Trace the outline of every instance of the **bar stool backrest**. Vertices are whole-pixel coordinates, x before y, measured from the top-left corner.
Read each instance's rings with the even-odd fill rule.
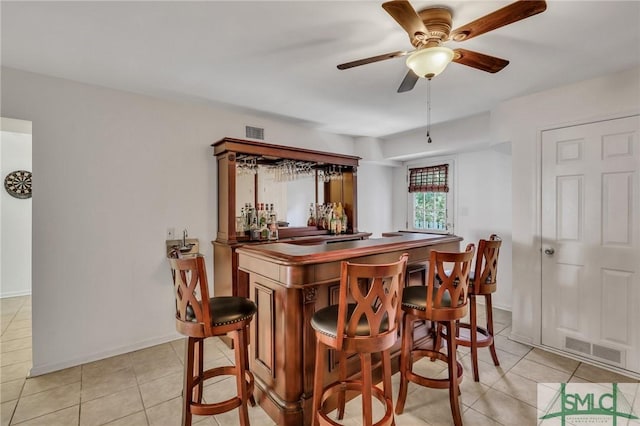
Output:
[[[208,284],[205,265],[203,256],[181,258],[169,258],[172,271],[176,304],[176,328],[178,332],[193,337],[206,337],[210,335],[212,320],[209,302]]]
[[[394,336],[394,341],[398,330],[401,311],[402,291],[408,256],[406,253],[401,256],[399,261],[387,264],[357,264],[344,261],[341,265],[341,275],[337,329],[344,332],[337,332],[337,348],[342,349],[343,338],[372,338],[388,336]],[[353,311],[347,322],[348,299],[349,295],[355,303],[355,307],[351,304]]]
[[[469,275],[474,254],[475,248],[474,244],[468,244],[464,252],[439,252],[434,250],[430,251],[430,257],[428,277],[428,285],[426,309],[426,316],[435,320],[446,320],[449,312],[451,319],[466,315],[467,299],[469,283]],[[436,315],[434,311],[439,311]]]
[[[476,259],[474,280],[471,289],[472,293],[478,295],[487,294],[495,292],[497,287],[497,270],[499,253],[502,242],[498,235],[492,234],[489,240],[482,239],[479,241]]]

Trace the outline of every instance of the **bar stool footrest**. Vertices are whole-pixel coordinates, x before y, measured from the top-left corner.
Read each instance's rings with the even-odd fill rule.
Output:
[[[239,407],[242,403],[240,396],[236,396],[224,401],[206,404],[200,403],[191,403],[190,410],[192,414],[203,416],[221,414]],[[201,377],[194,377],[193,389],[201,383],[203,383],[207,380],[219,376],[236,376],[236,366],[223,366],[210,369],[203,372]],[[253,396],[254,384],[254,379],[253,374],[247,370],[245,372],[245,379],[247,383],[247,392],[249,396]]]
[[[456,337],[456,343],[459,345],[469,347],[471,346],[471,324],[465,323],[459,323],[458,325],[459,333]],[[492,335],[483,327],[477,326],[476,329],[476,341],[478,347],[485,347],[489,346],[493,343],[494,339]]]
[[[334,394],[350,390],[362,392],[362,383],[357,380],[345,380],[347,381],[336,382],[326,387],[323,391],[318,414],[320,426],[321,425],[341,426],[341,424],[334,421],[327,416],[323,411],[324,402]],[[390,426],[394,424],[393,408],[393,404],[391,400],[386,398],[383,392],[380,388],[374,386],[371,388],[372,396],[379,400],[385,407],[385,413],[382,419],[376,423],[371,426]]]
[[[417,374],[412,371],[406,371],[406,377],[408,381],[427,387],[439,389],[445,389],[449,388],[450,378],[440,379],[430,378]],[[424,357],[435,358],[447,363],[448,361],[447,355],[441,352],[429,349],[420,349],[411,351],[411,355],[417,354]],[[457,379],[459,385],[462,382],[463,368],[460,362],[456,361],[457,367]]]

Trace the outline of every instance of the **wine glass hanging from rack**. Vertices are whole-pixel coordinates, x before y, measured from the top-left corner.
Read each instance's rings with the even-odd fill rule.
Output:
[[[343,180],[342,166],[331,165],[319,170],[318,171],[318,180],[327,183],[334,180]]]
[[[314,177],[317,171],[318,181],[327,183],[336,180],[343,180],[343,168],[346,166],[321,164],[314,162],[298,160],[284,159],[275,160],[251,155],[242,155],[237,158],[236,168],[239,175],[254,175],[258,172],[259,168],[263,168],[270,174],[272,179],[277,182],[284,182],[296,180],[301,178]]]
[[[243,156],[237,158],[236,165],[237,173],[240,175],[255,175],[258,170],[258,166],[257,157],[253,156]]]
[[[314,170],[315,163],[311,162],[285,159],[273,164],[267,166],[267,170],[271,173],[274,180],[278,182],[292,181],[301,178],[311,177],[315,175]]]

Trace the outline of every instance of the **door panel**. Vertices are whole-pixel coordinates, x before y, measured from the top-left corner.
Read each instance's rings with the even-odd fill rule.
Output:
[[[636,326],[640,321],[638,305],[640,297],[640,118],[630,117],[551,130],[542,133],[542,344],[559,349],[572,352],[636,372],[640,372],[640,329]]]

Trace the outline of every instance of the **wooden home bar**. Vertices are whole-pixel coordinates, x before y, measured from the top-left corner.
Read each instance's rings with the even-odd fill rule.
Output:
[[[346,260],[363,263],[384,263],[397,261],[402,253],[409,253],[409,271],[414,270],[416,276],[420,276],[428,259],[431,250],[458,251],[461,237],[445,235],[407,233],[403,235],[375,239],[306,245],[279,242],[265,245],[245,246],[237,249],[239,257],[239,270],[248,276],[250,297],[256,304],[258,309],[255,320],[251,323],[250,342],[250,367],[255,377],[255,396],[261,406],[278,425],[311,425],[312,399],[315,358],[315,334],[310,324],[311,317],[316,310],[338,302],[341,261]],[[325,373],[325,384],[337,380],[337,361],[333,351],[326,351],[328,369]],[[351,357],[348,367],[349,374],[355,374],[360,366],[356,357]],[[399,355],[400,345],[399,340],[391,353],[394,358]],[[426,336],[426,328],[421,335]],[[416,337],[421,333],[416,329]],[[421,280],[415,280],[418,285]]]
[[[449,235],[391,232],[378,239],[369,239],[370,233],[358,231],[357,222],[357,177],[358,157],[309,150],[238,139],[225,138],[213,144],[218,167],[218,231],[214,246],[214,296],[240,296],[249,298],[257,304],[257,314],[251,323],[249,357],[250,367],[255,377],[255,396],[257,401],[278,425],[311,425],[312,397],[315,360],[315,335],[310,323],[313,313],[319,309],[337,303],[341,261],[346,260],[364,263],[383,263],[397,261],[401,254],[409,253],[406,285],[424,285],[426,264],[431,250],[458,251],[461,238]],[[311,197],[301,203],[341,204],[350,221],[343,233],[335,234],[318,226],[307,226],[306,220],[297,223],[290,216],[293,206],[289,205],[278,217],[294,226],[279,226],[278,241],[251,240],[247,234],[237,227],[239,211],[247,201],[256,205],[269,200],[262,200],[264,192],[278,186],[276,182],[265,183],[267,168],[275,168],[288,161],[303,162],[310,171],[306,188],[282,186],[289,204],[300,203],[299,194],[304,193]],[[327,352],[325,383],[333,382],[337,376],[337,360],[332,350]],[[353,356],[348,361],[348,374],[356,374],[359,366]],[[416,339],[426,338],[428,329],[424,326],[415,329]],[[391,352],[396,368],[400,345],[399,341]],[[247,179],[246,164],[256,169]],[[326,178],[334,170],[339,170],[339,178]]]

